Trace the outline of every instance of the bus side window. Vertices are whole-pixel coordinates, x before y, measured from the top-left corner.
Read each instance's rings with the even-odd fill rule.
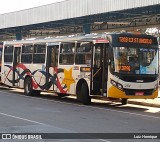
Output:
[[[76,54],[75,63],[78,64],[89,64],[90,66],[91,62],[91,53],[92,55],[91,49],[92,51],[91,43],[89,42],[80,42],[82,43],[77,43]]]
[[[66,64],[70,65],[74,64],[74,55],[75,47],[75,43],[62,43],[61,46],[60,50],[61,52],[60,51],[59,63],[62,64]]]
[[[32,63],[33,57],[33,45],[29,44],[31,45],[23,45],[22,48],[21,61],[21,63]]]
[[[13,46],[5,46],[4,53],[4,62],[12,62],[13,58]]]
[[[34,50],[33,59],[33,63],[44,63],[45,61],[46,45],[44,44],[37,44],[35,45],[34,46]]]
[[[49,53],[50,54],[49,59],[50,57],[49,62],[49,66],[52,67],[57,67],[58,61],[58,53],[59,49],[58,51],[59,46],[57,45],[56,45],[52,47],[48,47],[50,48]]]
[[[91,64],[91,54],[85,54],[85,64]]]
[[[101,60],[100,60],[102,55],[101,48],[101,47],[97,45],[96,47],[95,45],[95,53],[94,66],[97,66],[95,67],[100,68],[101,64]]]
[[[49,65],[50,67],[54,67],[55,63],[55,59],[54,48],[51,48],[50,51],[49,55],[50,53],[51,55],[49,61],[50,61]]]

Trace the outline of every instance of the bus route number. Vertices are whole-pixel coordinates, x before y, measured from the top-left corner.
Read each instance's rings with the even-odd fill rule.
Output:
[[[128,37],[122,36],[124,37],[119,37],[119,42],[124,43],[132,43],[145,44],[152,44],[152,39],[146,38],[132,37]]]

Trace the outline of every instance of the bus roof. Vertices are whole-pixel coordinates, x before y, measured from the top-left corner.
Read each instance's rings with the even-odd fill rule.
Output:
[[[116,42],[113,39],[117,38],[122,35],[125,36],[125,35],[127,36],[144,37],[154,38],[154,37],[150,35],[140,34],[124,33],[105,33],[103,34],[90,34],[77,36],[77,35],[68,36],[60,37],[56,37],[40,39],[30,39],[26,40],[10,41],[6,41],[3,43],[7,45],[24,44],[33,44],[40,43],[44,44],[53,43],[58,45],[61,42],[65,43],[66,41],[66,43],[78,41],[76,42],[83,42],[81,41],[90,42],[99,43],[103,43]]]
[[[31,39],[25,40],[9,41],[5,41],[4,43],[8,45],[21,44],[29,44],[44,43],[56,43],[58,44],[60,42],[64,42],[68,43],[69,42],[73,42],[78,41],[76,42],[86,41],[90,42],[91,41],[96,40],[100,38],[105,37],[105,35],[103,34],[98,34],[96,35],[90,34],[88,35],[77,36],[59,37],[48,38],[44,39],[46,38],[42,39],[36,39],[32,40],[34,39],[29,40]]]

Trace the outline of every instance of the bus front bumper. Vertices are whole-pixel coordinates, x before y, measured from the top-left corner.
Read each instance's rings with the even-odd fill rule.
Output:
[[[111,86],[108,90],[107,97],[116,98],[121,98],[136,99],[153,99],[158,97],[158,88],[154,89],[136,90],[131,89],[129,90],[130,89],[125,89],[121,90],[114,86]]]

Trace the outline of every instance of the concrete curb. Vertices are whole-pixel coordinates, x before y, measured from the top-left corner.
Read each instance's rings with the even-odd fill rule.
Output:
[[[159,101],[151,102],[144,102],[146,101],[139,102],[141,101],[128,100],[128,104],[134,104],[139,105],[152,107],[156,107],[160,108],[160,101],[158,102]]]

